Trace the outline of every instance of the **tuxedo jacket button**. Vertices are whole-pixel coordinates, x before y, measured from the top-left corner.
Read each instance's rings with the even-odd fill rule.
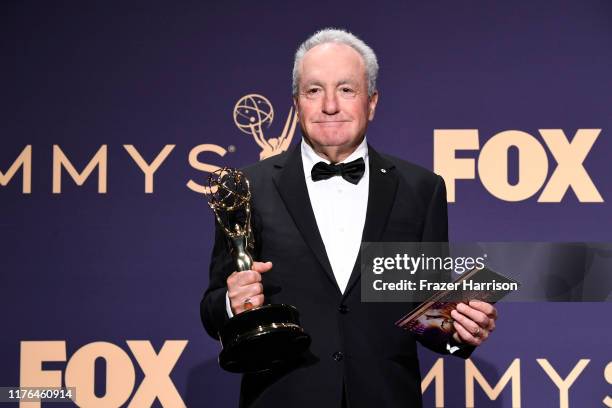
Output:
[[[332,358],[337,362],[343,361],[344,355],[341,351],[337,351],[332,354]]]

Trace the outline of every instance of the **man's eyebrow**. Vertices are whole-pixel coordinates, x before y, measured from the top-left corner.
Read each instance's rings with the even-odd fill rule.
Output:
[[[304,86],[313,86],[311,85],[323,86],[321,82],[317,80],[307,80],[306,82],[305,80]]]
[[[346,78],[340,80],[336,82],[335,86],[337,86],[345,84],[349,84],[354,85],[357,81],[353,78]],[[324,86],[322,82],[318,80],[307,80],[304,82],[304,86],[310,86],[314,85],[319,86]]]

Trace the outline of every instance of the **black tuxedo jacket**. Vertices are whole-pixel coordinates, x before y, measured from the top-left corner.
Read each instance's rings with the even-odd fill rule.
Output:
[[[275,156],[244,169],[252,188],[252,213],[256,244],[254,260],[273,261],[273,269],[263,276],[265,302],[293,304],[299,310],[302,326],[312,337],[311,349],[292,366],[272,373],[243,375],[240,402],[241,407],[305,407],[339,408],[344,394],[349,408],[421,407],[421,379],[414,336],[392,324],[413,307],[402,303],[361,303],[360,298],[360,261],[356,261],[346,290],[342,294],[332,272],[309,199],[302,164],[299,144],[288,152]],[[369,146],[370,179],[367,211],[362,241],[412,242],[419,241],[444,242],[448,240],[446,194],[442,178],[422,168],[399,159],[380,154]],[[226,280],[234,269],[223,235],[217,230],[210,270],[210,283],[201,303],[201,317],[207,332],[216,339],[219,330],[228,319],[225,302]],[[425,345],[441,353],[446,353],[446,347]]]

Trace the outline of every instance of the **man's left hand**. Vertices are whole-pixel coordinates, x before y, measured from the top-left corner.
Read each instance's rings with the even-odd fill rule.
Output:
[[[488,339],[491,333],[495,330],[497,315],[497,311],[493,305],[479,300],[471,300],[468,304],[462,303],[458,303],[456,310],[451,311],[451,316],[454,320],[455,333],[453,335],[454,340],[460,343],[468,344],[478,346]]]

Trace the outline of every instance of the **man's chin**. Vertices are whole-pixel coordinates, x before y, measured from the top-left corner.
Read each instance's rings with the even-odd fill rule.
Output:
[[[344,132],[324,132],[326,133],[317,132],[314,136],[306,138],[311,142],[311,145],[316,145],[324,147],[337,147],[350,146],[358,144],[362,139],[354,136],[348,135]]]

